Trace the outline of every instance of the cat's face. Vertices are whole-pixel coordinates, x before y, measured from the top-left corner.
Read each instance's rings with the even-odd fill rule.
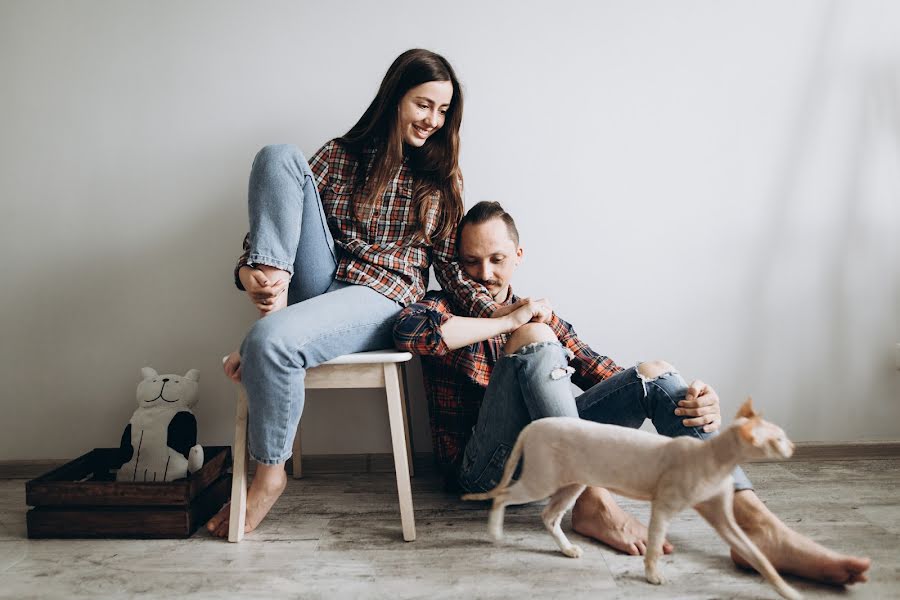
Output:
[[[199,371],[192,369],[184,375],[170,374],[158,374],[154,369],[145,368],[141,370],[144,378],[137,386],[137,401],[140,408],[148,407],[165,406],[183,408],[190,408],[197,404],[198,396],[198,389]]]
[[[794,451],[794,444],[788,439],[785,432],[779,427],[756,416],[748,419],[744,418],[743,422],[739,423],[741,439],[753,449],[753,455],[777,459],[785,459],[791,457]]]

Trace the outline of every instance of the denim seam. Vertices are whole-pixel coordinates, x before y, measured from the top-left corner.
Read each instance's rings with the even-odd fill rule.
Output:
[[[293,275],[293,263],[289,263],[260,253],[252,253],[248,255],[248,265],[262,265],[275,267],[287,271]]]

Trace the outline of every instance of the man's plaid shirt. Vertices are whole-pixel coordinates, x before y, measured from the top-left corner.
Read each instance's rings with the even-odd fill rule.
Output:
[[[476,423],[478,414],[493,368],[502,354],[508,335],[502,335],[450,351],[441,335],[441,326],[454,315],[470,316],[447,292],[433,291],[427,293],[423,300],[402,309],[394,328],[395,343],[398,348],[421,355],[426,394],[429,400],[434,451],[439,466],[448,483],[454,480],[467,442]],[[609,358],[598,354],[578,338],[573,327],[554,313],[549,325],[561,343],[574,354],[569,365],[576,370],[572,374],[572,382],[584,391],[623,369]],[[511,292],[506,304],[519,301]]]
[[[443,288],[453,293],[472,314],[488,316],[498,307],[483,287],[467,278],[461,271],[455,257],[455,238],[451,236],[430,245],[414,235],[418,225],[413,207],[414,175],[405,161],[395,177],[389,182],[383,195],[375,205],[370,219],[360,222],[354,218],[353,204],[354,188],[359,161],[335,139],[324,145],[309,161],[314,178],[338,253],[337,280],[367,286],[405,306],[417,301],[425,295],[428,282],[428,267],[433,264],[438,281]],[[239,269],[247,265],[250,252],[250,241],[248,233],[244,240],[243,252],[235,268],[235,282],[239,289],[243,289],[238,276]],[[426,219],[426,230],[432,235],[437,226],[437,197]],[[365,150],[362,156],[368,169],[374,156],[374,150]]]

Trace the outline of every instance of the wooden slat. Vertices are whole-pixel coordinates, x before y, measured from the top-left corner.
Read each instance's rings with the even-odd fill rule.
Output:
[[[196,495],[222,474],[229,465],[229,451],[227,447],[213,446],[204,448],[205,455],[211,457],[198,472],[188,479],[168,482],[79,481],[84,477],[108,470],[109,459],[118,456],[118,449],[100,448],[86,454],[72,462],[49,473],[26,483],[26,503],[30,506],[142,506],[146,505],[182,507],[188,506]],[[73,480],[63,480],[64,476]]]
[[[379,388],[384,387],[384,379],[383,368],[381,364],[361,364],[359,365],[321,365],[307,371],[305,385],[306,389],[366,388]]]
[[[224,474],[193,502],[189,508],[159,507],[144,507],[66,508],[38,507],[30,510],[26,517],[28,538],[182,538],[190,536],[218,510],[227,499],[231,484],[231,475]]]

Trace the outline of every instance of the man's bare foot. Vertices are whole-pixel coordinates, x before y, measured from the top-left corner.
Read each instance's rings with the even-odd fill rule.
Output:
[[[867,581],[867,571],[870,566],[870,559],[840,554],[822,546],[788,527],[773,514],[751,490],[736,492],[734,503],[736,521],[780,573],[791,574],[834,585],[843,585]],[[734,562],[742,568],[752,569],[748,562],[732,550],[731,555]]]
[[[646,555],[648,531],[646,527],[632,516],[622,510],[608,491],[603,488],[587,487],[573,506],[572,517],[573,529],[579,534],[593,538],[629,555]],[[673,547],[667,540],[662,548],[667,555],[673,551]]]
[[[283,465],[270,465],[258,464],[256,473],[247,492],[247,508],[244,532],[248,533],[254,530],[265,517],[283,492],[287,481],[287,476]],[[214,536],[223,538],[228,536],[230,510],[230,503],[227,503],[217,514],[210,519],[206,526]]]

